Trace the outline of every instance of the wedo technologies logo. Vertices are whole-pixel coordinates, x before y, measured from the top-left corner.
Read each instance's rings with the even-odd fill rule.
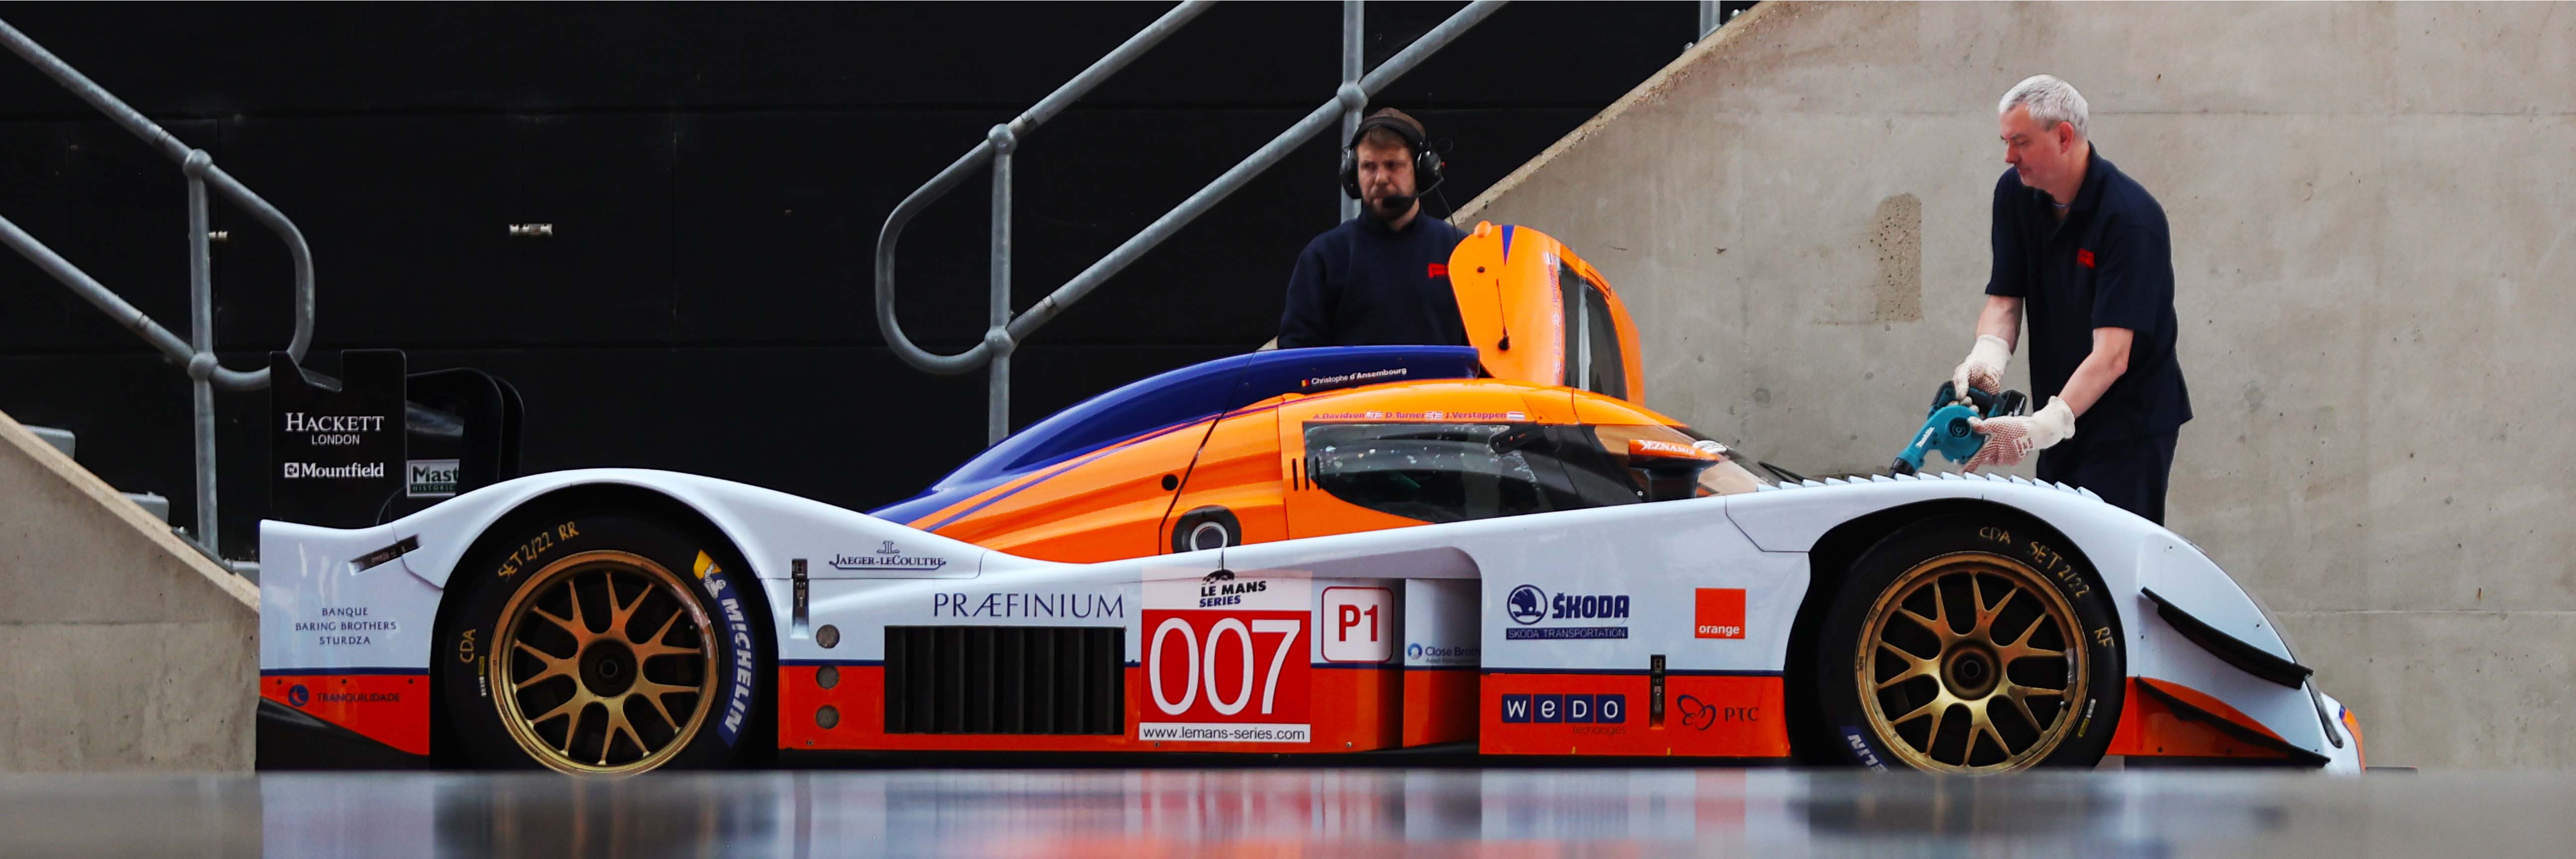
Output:
[[[1623,595],[1579,595],[1558,594],[1552,598],[1534,586],[1524,584],[1515,588],[1507,597],[1506,610],[1510,619],[1524,627],[1536,626],[1544,621],[1593,620],[1606,619],[1623,621],[1629,617],[1630,597]],[[1559,626],[1505,630],[1505,640],[1628,639],[1628,627],[1623,623],[1619,625]]]

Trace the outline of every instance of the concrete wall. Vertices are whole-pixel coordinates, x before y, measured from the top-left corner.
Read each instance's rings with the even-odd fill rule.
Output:
[[[136,506],[6,415],[0,413],[0,595],[0,710],[0,771],[237,771],[251,769],[257,664],[257,588],[209,562]]]
[[[2304,661],[2361,714],[2373,763],[2439,766],[2576,766],[2576,462],[2564,445],[2576,413],[2576,13],[2568,4],[1768,4],[1751,11],[1462,211],[1458,220],[1527,223],[1564,239],[1605,271],[1641,323],[1652,405],[1780,463],[1816,472],[1882,470],[1969,342],[1988,266],[1991,187],[2003,168],[1993,105],[2024,75],[2058,73],[2087,94],[2097,146],[2163,202],[2173,228],[2181,356],[2198,417],[2181,434],[2169,519],[2279,612]]]

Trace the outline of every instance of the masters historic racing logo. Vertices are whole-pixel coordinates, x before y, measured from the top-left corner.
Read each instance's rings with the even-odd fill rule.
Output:
[[[1551,598],[1539,588],[1524,584],[1511,591],[1507,598],[1506,609],[1510,620],[1526,628],[1505,629],[1505,640],[1625,639],[1629,637],[1627,625],[1556,625],[1560,622],[1590,620],[1626,620],[1630,613],[1630,598],[1625,595],[1578,595],[1558,594]]]

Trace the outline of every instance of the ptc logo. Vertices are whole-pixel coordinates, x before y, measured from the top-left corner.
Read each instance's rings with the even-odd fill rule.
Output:
[[[1545,594],[1538,588],[1528,585],[1521,585],[1514,589],[1508,597],[1507,608],[1509,617],[1517,623],[1524,625],[1536,624],[1546,617],[1543,606],[1546,602]]]
[[[292,707],[303,708],[310,700],[310,693],[306,687],[299,684],[290,688],[285,696],[287,701]]]

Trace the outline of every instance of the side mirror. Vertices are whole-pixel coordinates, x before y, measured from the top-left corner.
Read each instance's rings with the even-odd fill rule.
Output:
[[[1646,473],[1648,502],[1693,498],[1697,496],[1698,478],[1701,472],[1724,461],[1718,450],[1652,439],[1631,439],[1628,443],[1628,466]]]

